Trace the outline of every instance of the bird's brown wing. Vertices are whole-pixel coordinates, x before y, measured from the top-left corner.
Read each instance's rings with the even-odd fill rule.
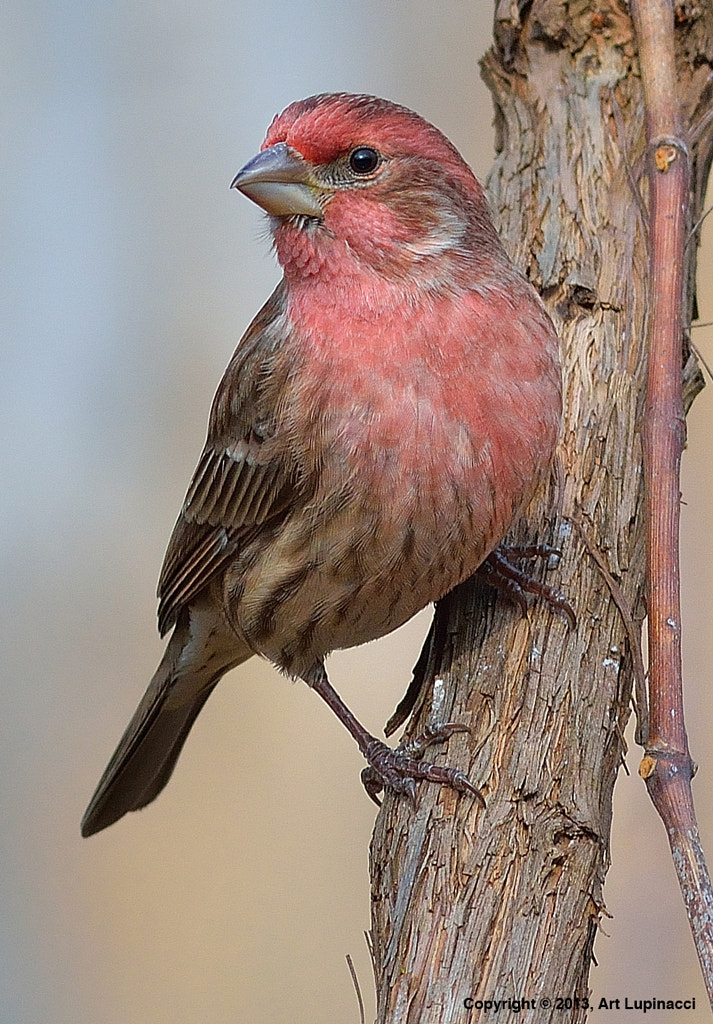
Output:
[[[159,606],[158,615],[161,636],[174,625],[179,611],[201,591],[248,540],[268,521],[275,522],[289,508],[299,507],[310,491],[304,472],[280,437],[275,408],[289,368],[283,369],[288,360],[274,358],[284,336],[284,289],[280,284],[250,326],[233,356],[213,401],[206,444],[166,550],[158,587]]]

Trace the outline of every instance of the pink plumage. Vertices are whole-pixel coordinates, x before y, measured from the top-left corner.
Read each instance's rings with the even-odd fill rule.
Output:
[[[345,707],[327,680],[323,662],[327,653],[385,635],[477,570],[548,472],[559,428],[561,392],[557,337],[537,293],[506,257],[492,223],[481,187],[450,141],[413,111],[374,97],[329,93],[292,104],[272,122],[260,153],[240,171],[233,184],[267,211],[284,279],[248,329],[231,361],[213,403],[206,445],[168,547],[159,585],[160,630],[174,629],[163,660],[102,779],[82,823],[85,835],[152,801],[168,780],[193,721],[223,673],[256,653],[290,674],[304,679],[330,704],[355,738],[380,783],[410,792],[415,777],[448,783],[467,793],[474,789],[461,773],[410,760],[372,737]]]

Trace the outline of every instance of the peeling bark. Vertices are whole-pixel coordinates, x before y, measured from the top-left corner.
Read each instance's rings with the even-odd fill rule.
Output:
[[[538,1007],[517,1019],[563,1020],[562,1010],[541,1001],[559,996],[581,1001],[565,1019],[584,1020],[593,944],[604,907],[603,884],[608,865],[612,789],[622,757],[644,606],[645,548],[640,430],[646,379],[648,224],[643,100],[631,20],[622,2],[504,1],[497,4],[494,47],[483,60],[483,73],[495,99],[498,155],[487,184],[502,235],[511,253],[545,297],[561,338],[566,413],[553,480],[508,538],[514,544],[548,543],[563,549],[562,562],[546,581],[564,591],[579,616],[576,630],[539,602],[524,617],[475,578],[453,592],[439,606],[439,636],[431,646],[426,693],[407,731],[416,736],[428,723],[463,722],[472,731],[452,737],[441,758],[467,772],[486,798],[485,810],[474,799],[428,785],[419,785],[416,805],[387,796],[372,841],[372,935],[378,990],[378,1022],[447,1022],[480,1019],[483,1011],[466,1008],[465,1000],[532,998]],[[692,154],[691,213],[694,224],[700,215],[712,152],[713,10],[691,3],[677,7],[677,61]],[[681,359],[687,406],[701,387],[701,376],[684,340]],[[695,244],[690,244],[686,271],[688,323],[694,306]]]

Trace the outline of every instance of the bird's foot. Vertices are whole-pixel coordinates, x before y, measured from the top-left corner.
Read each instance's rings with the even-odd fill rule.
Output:
[[[568,621],[571,629],[575,629],[577,624],[576,614],[564,595],[534,578],[513,564],[511,559],[529,559],[536,558],[549,559],[554,556],[558,557],[562,554],[559,550],[548,545],[537,545],[522,547],[500,545],[485,560],[477,570],[488,584],[500,590],[526,614],[527,608],[526,593],[531,593],[543,600],[556,611],[564,614]]]
[[[461,770],[437,766],[421,759],[428,746],[434,743],[446,741],[454,733],[468,731],[467,727],[456,723],[448,723],[441,726],[429,726],[424,733],[395,750],[373,736],[362,752],[369,764],[361,773],[362,782],[369,796],[378,805],[382,804],[379,795],[386,786],[399,793],[404,793],[415,801],[415,781],[426,780],[449,786],[460,792],[469,792],[484,804],[482,795]]]

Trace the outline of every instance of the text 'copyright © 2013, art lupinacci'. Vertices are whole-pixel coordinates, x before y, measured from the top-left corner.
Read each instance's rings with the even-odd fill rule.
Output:
[[[696,997],[674,999],[657,997],[646,998],[633,996],[601,997],[544,997],[534,998],[493,998],[485,999],[466,997],[462,1003],[467,1011],[481,1011],[485,1014],[493,1015],[505,1012],[516,1013],[533,1010],[559,1010],[563,1012],[582,1009],[590,1011],[619,1011],[634,1010],[645,1013],[678,1010],[696,1010]]]

